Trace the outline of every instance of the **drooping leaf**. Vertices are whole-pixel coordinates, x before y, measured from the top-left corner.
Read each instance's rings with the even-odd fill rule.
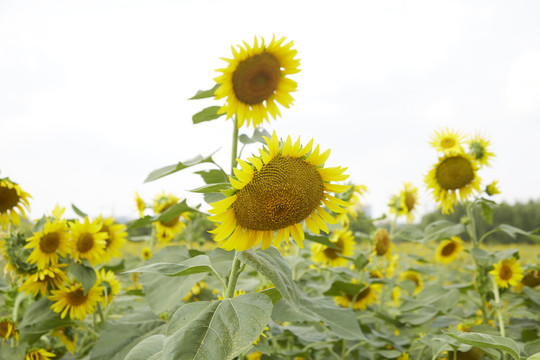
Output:
[[[188,99],[191,100],[201,99],[214,97],[215,90],[219,89],[217,88],[221,85],[217,84],[211,89],[207,90],[200,90],[192,97]]]
[[[520,352],[518,344],[511,339],[504,337],[479,333],[474,333],[472,332],[466,333],[444,332],[443,333],[463,343],[483,349],[496,349],[504,352],[510,355],[516,360],[520,359]]]
[[[199,164],[206,163],[214,163],[212,156],[215,152],[210,155],[205,157],[199,155],[192,159],[187,160],[183,162],[179,162],[176,164],[163,167],[155,170],[150,173],[147,177],[144,182],[147,183],[169,175],[182,170]]]
[[[148,360],[152,356],[154,356],[159,353],[162,353],[163,345],[165,339],[165,335],[159,334],[148,337],[140,342],[132,348],[126,356],[124,360]]]
[[[226,114],[224,113],[218,114],[218,110],[219,111],[221,107],[219,106],[210,106],[195,114],[194,114],[192,118],[193,124],[197,124],[202,122],[214,120]]]
[[[71,263],[68,268],[68,271],[74,275],[77,280],[81,283],[85,294],[85,296],[92,287],[96,283],[97,279],[96,271],[94,269],[86,260],[81,263]]]
[[[210,301],[189,303],[179,308],[172,316],[167,329],[167,337],[164,342],[163,359],[168,360],[175,360],[232,359],[242,352],[251,347],[253,343],[260,335],[269,321],[272,310],[272,303],[267,295],[251,293],[219,301]]]
[[[77,207],[73,204],[72,203],[72,208],[77,215],[84,219],[85,218],[88,216],[85,212],[82,211]]]

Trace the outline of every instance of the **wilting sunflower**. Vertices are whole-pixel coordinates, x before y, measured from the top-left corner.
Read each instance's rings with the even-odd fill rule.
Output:
[[[74,354],[76,349],[77,335],[73,327],[62,327],[54,330],[51,335],[57,338],[65,347],[71,354]]]
[[[452,262],[456,259],[463,248],[463,242],[460,237],[456,236],[452,236],[451,238],[446,240],[442,241],[437,250],[436,257],[437,261],[444,264],[448,264]]]
[[[496,284],[501,288],[507,288],[510,286],[515,286],[524,278],[523,271],[519,263],[517,263],[516,258],[512,257],[512,258],[501,261],[494,265],[494,269],[488,273],[494,276]]]
[[[490,166],[490,159],[496,155],[489,151],[490,141],[479,133],[477,133],[472,137],[468,139],[469,151],[473,158],[475,160],[482,166]]]
[[[373,251],[377,256],[384,256],[389,260],[391,256],[391,245],[392,245],[390,236],[387,230],[382,228],[377,230],[374,238]]]
[[[345,192],[350,186],[332,184],[329,182],[345,180],[348,176],[342,173],[347,169],[342,167],[324,168],[323,165],[330,153],[330,149],[320,154],[318,145],[311,153],[313,139],[304,148],[300,144],[300,138],[293,144],[290,137],[280,145],[275,131],[270,139],[265,138],[268,146],[259,150],[261,156],[248,158],[249,162],[238,160],[241,169],[234,168],[236,178],[230,177],[231,185],[237,190],[235,194],[212,204],[210,220],[221,224],[211,232],[215,234],[215,241],[219,242],[226,241],[220,246],[227,250],[234,249],[240,251],[248,249],[262,242],[262,249],[268,248],[271,243],[280,244],[282,240],[289,241],[289,233],[301,247],[304,238],[303,221],[313,233],[317,234],[322,230],[328,234],[328,228],[325,221],[334,225],[337,221],[321,207],[324,203],[331,211],[339,213],[347,212],[340,206],[349,207],[349,203],[331,196],[328,192]]]
[[[407,271],[405,271],[401,273],[399,277],[401,281],[409,280],[415,283],[415,287],[414,292],[415,295],[419,293],[423,288],[423,281],[418,272],[411,270]]]
[[[367,308],[367,306],[377,301],[378,295],[381,289],[381,284],[372,284],[364,288],[360,293],[355,296],[345,293],[341,296],[334,297],[334,302],[338,305],[347,308],[349,308],[352,302],[352,308],[355,309],[362,310]]]
[[[20,225],[20,216],[26,218],[25,209],[29,211],[29,203],[28,199],[32,197],[20,188],[18,184],[11,181],[7,178],[2,178],[0,181],[0,226],[3,230],[11,222],[15,225]]]
[[[346,265],[348,260],[340,256],[351,257],[354,253],[355,243],[352,231],[345,229],[340,229],[332,232],[330,240],[338,249],[335,249],[319,243],[314,243],[311,248],[313,255],[313,260],[323,266],[337,267]]]
[[[146,205],[142,198],[140,197],[138,193],[135,193],[135,199],[137,210],[138,208],[139,216],[140,218],[144,217],[144,211],[146,207]]]
[[[39,349],[37,350],[32,350],[26,353],[24,360],[50,360],[57,356],[53,353],[45,350],[46,349]]]
[[[457,195],[458,191],[461,201],[466,200],[472,193],[480,191],[480,179],[477,174],[478,167],[476,163],[470,155],[465,153],[449,153],[439,158],[438,162],[429,173],[425,176],[425,182],[428,188],[431,188],[433,196],[442,208],[442,213],[447,214],[453,211],[453,206],[457,204]]]
[[[42,232],[34,233],[32,237],[28,238],[25,248],[29,249],[33,249],[27,260],[29,263],[36,264],[39,269],[44,269],[51,265],[58,265],[58,256],[65,257],[71,252],[71,246],[70,244],[66,221],[59,219],[55,219],[52,223],[47,219]]]
[[[85,296],[82,284],[77,282],[73,284],[51,292],[49,299],[54,302],[51,306],[52,310],[57,313],[61,313],[62,320],[68,313],[70,318],[82,320],[89,314],[93,313],[98,302],[103,302],[103,287],[95,285],[89,289]]]
[[[156,221],[154,224],[156,231],[156,237],[158,241],[165,243],[169,242],[185,228],[185,224],[179,219],[182,217],[186,217],[187,213],[181,214],[168,221]],[[155,197],[154,202],[154,213],[160,215],[179,202],[179,198],[171,194],[166,194],[163,192]]]
[[[399,216],[405,216],[408,224],[414,221],[415,213],[417,209],[418,205],[418,188],[414,187],[411,183],[406,182],[398,195],[393,197],[389,205],[391,213],[395,213]]]
[[[0,338],[2,339],[2,343],[7,339],[11,338],[15,338],[18,343],[19,339],[19,333],[16,326],[16,323],[12,321],[12,320],[8,318],[3,318],[5,319],[0,319]]]
[[[337,214],[335,218],[343,227],[348,227],[349,223],[349,216],[356,220],[358,217],[358,212],[362,212],[361,206],[363,205],[360,199],[367,191],[367,187],[363,185],[354,185],[348,190],[344,192],[340,198],[345,201],[351,204],[345,208],[347,212]]]
[[[67,275],[62,268],[67,267],[67,264],[60,264],[45,269],[39,270],[35,274],[28,276],[25,282],[19,287],[19,291],[24,291],[35,297],[39,294],[46,296],[52,290],[56,290],[63,286],[68,280]]]
[[[113,271],[110,270],[106,271],[103,267],[98,275],[97,283],[104,289],[103,294],[103,304],[108,305],[114,298],[117,295],[121,292],[121,286],[122,288],[120,281],[116,277]]]
[[[438,151],[445,153],[463,152],[463,149],[462,145],[464,141],[464,137],[459,131],[451,130],[447,128],[438,132],[436,131],[434,136],[432,138],[430,144]]]
[[[123,255],[120,250],[126,242],[127,232],[125,231],[126,225],[114,223],[114,218],[110,217],[103,220],[101,216],[96,221],[102,223],[102,228],[98,231],[108,234],[108,236],[105,240],[105,256],[102,260],[105,262],[109,260],[113,257],[119,257]]]
[[[152,251],[150,247],[146,246],[141,251],[141,257],[143,260],[147,260],[151,258],[152,256]]]
[[[72,255],[74,260],[78,261],[82,259],[87,259],[93,266],[103,261],[106,255],[105,250],[108,234],[102,231],[102,223],[97,219],[91,222],[86,216],[83,224],[78,221],[71,224],[70,228],[72,241]]]
[[[220,85],[214,94],[216,99],[226,98],[226,102],[217,113],[227,113],[227,119],[236,114],[239,129],[246,120],[248,127],[252,121],[255,128],[268,118],[268,113],[274,118],[281,115],[276,102],[287,108],[292,104],[294,98],[289,94],[297,89],[297,83],[286,76],[299,72],[298,68],[300,61],[294,58],[297,54],[296,50],[292,49],[293,41],[284,45],[285,37],[276,41],[274,36],[267,46],[261,38],[261,44],[258,43],[256,36],[253,47],[244,42],[245,48],[239,46],[238,52],[232,47],[233,59],[221,58],[229,64],[226,68],[215,70],[223,74],[213,79]]]

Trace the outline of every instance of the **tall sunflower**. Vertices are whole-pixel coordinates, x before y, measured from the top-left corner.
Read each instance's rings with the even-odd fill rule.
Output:
[[[49,296],[49,299],[54,302],[51,306],[52,310],[57,313],[61,313],[62,320],[69,312],[69,318],[82,320],[89,314],[93,313],[98,302],[103,302],[103,287],[95,285],[91,287],[87,293],[85,294],[81,283],[75,283],[57,290],[52,290],[52,295]]]
[[[446,239],[442,241],[437,250],[436,255],[436,260],[441,263],[448,264],[452,262],[456,259],[463,248],[463,242],[460,237],[456,236],[452,236],[450,239]]]
[[[337,267],[346,265],[348,260],[340,256],[351,257],[354,253],[355,243],[352,231],[345,229],[340,229],[332,232],[330,240],[338,249],[335,249],[319,243],[314,243],[311,248],[313,255],[313,260],[318,263],[322,264],[324,266]]]
[[[96,221],[102,223],[100,231],[109,235],[105,240],[105,256],[102,260],[105,262],[109,260],[113,257],[118,257],[122,256],[122,252],[120,250],[126,242],[127,232],[125,231],[126,227],[125,225],[116,223],[115,222],[114,218],[110,217],[103,220],[101,216]]]
[[[114,298],[117,295],[121,292],[121,284],[120,282],[112,270],[106,271],[103,267],[98,274],[98,278],[97,283],[104,289],[103,298],[103,304],[108,305]]]
[[[55,354],[44,349],[38,349],[36,350],[32,350],[26,353],[24,360],[50,360],[57,356]]]
[[[524,278],[523,271],[520,265],[513,256],[512,258],[503,260],[494,265],[494,269],[488,273],[494,276],[496,284],[501,288],[507,288],[510,286],[515,286]]]
[[[410,182],[405,182],[402,189],[400,191],[399,195],[392,197],[389,205],[391,213],[396,213],[397,216],[403,216],[407,218],[407,223],[411,223],[414,219],[416,211],[418,207],[418,188],[413,186]]]
[[[181,214],[168,221],[156,221],[154,224],[156,231],[156,237],[158,241],[165,243],[169,242],[187,226],[181,221],[181,217],[186,217],[187,213]],[[155,197],[153,206],[155,214],[161,214],[179,202],[179,198],[178,198],[172,194],[167,194],[164,192]]]
[[[245,48],[239,46],[238,52],[232,47],[233,59],[221,58],[229,64],[226,68],[215,70],[223,74],[213,79],[220,85],[214,94],[216,99],[227,98],[225,103],[217,113],[227,113],[227,119],[236,114],[239,128],[247,121],[248,127],[252,121],[255,128],[268,118],[268,112],[274,118],[281,115],[276,102],[287,108],[292,104],[294,98],[289,94],[297,89],[297,83],[286,76],[299,72],[298,68],[300,61],[294,58],[297,54],[296,50],[292,49],[293,42],[285,43],[285,36],[278,40],[273,37],[271,42],[267,46],[262,38],[260,45],[256,36],[253,47],[244,42]]]
[[[340,198],[345,201],[350,203],[350,206],[345,207],[346,211],[345,213],[340,213],[336,215],[336,220],[344,227],[348,227],[349,223],[349,216],[355,220],[358,218],[358,212],[362,211],[361,207],[363,206],[360,197],[364,196],[367,191],[367,187],[363,185],[353,185],[350,189],[343,193],[343,194]]]
[[[328,192],[345,192],[350,186],[332,184],[329,182],[345,180],[348,176],[342,173],[347,169],[342,167],[324,168],[324,164],[330,153],[330,149],[320,154],[318,145],[312,152],[313,139],[303,148],[299,139],[293,144],[290,137],[280,144],[275,131],[270,139],[266,138],[267,146],[259,150],[260,156],[248,157],[249,163],[238,159],[241,169],[234,168],[235,177],[230,177],[231,185],[236,189],[234,194],[222,200],[212,203],[209,212],[215,215],[208,217],[212,221],[220,223],[218,227],[210,232],[215,234],[215,241],[219,242],[226,241],[220,246],[226,249],[246,250],[262,242],[262,248],[266,250],[272,243],[280,244],[282,240],[289,241],[289,234],[301,247],[304,238],[303,221],[313,233],[317,234],[322,230],[328,234],[328,228],[325,221],[334,225],[337,221],[322,207],[323,203],[332,211],[339,213],[347,211],[341,207],[351,205],[328,194]]]
[[[463,148],[462,145],[464,141],[464,136],[458,131],[446,128],[440,131],[436,131],[430,142],[430,143],[436,150],[445,153],[462,152]]]
[[[26,218],[25,209],[29,211],[29,203],[28,199],[32,197],[20,188],[18,184],[11,181],[7,178],[2,178],[0,181],[0,227],[4,230],[11,221],[15,225],[20,225],[20,216]]]
[[[51,265],[53,266],[58,264],[58,256],[65,257],[71,252],[71,244],[70,244],[66,221],[61,219],[55,219],[52,223],[47,219],[42,232],[33,233],[33,236],[27,239],[27,243],[24,247],[27,249],[33,249],[28,257],[27,261],[32,264],[37,264],[39,269],[44,269]]]
[[[378,295],[381,289],[381,284],[371,284],[366,287],[359,293],[355,296],[345,293],[341,296],[334,297],[334,302],[338,305],[347,308],[351,307],[351,303],[353,309],[362,310],[367,308],[367,306],[377,301]]]
[[[473,158],[482,166],[490,166],[490,159],[496,155],[489,151],[490,143],[489,139],[483,136],[479,133],[476,133],[475,135],[469,138],[467,142],[469,146],[469,151]]]
[[[63,286],[68,280],[67,276],[62,268],[67,267],[67,264],[60,264],[58,265],[49,267],[38,271],[34,274],[27,277],[26,281],[19,287],[19,291],[24,291],[35,297],[39,294],[46,296],[51,290],[55,290]]]
[[[438,162],[426,176],[425,179],[426,186],[432,190],[433,196],[442,208],[442,213],[447,214],[453,211],[453,206],[457,204],[457,193],[462,201],[466,200],[474,192],[480,192],[480,179],[477,173],[478,168],[477,164],[472,157],[468,154],[461,152],[459,153],[449,153],[439,158]]]
[[[103,260],[106,255],[105,250],[108,234],[102,231],[102,223],[97,220],[90,222],[88,218],[86,217],[83,224],[78,221],[71,224],[72,250],[72,256],[75,261],[86,259],[93,265],[95,265],[103,261]]]

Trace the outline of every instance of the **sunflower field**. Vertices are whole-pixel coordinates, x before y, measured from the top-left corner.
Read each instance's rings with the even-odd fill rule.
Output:
[[[434,161],[421,186],[407,182],[389,200],[387,214],[377,219],[369,219],[362,212],[367,186],[348,182],[347,167],[325,167],[331,150],[320,148],[315,139],[294,138],[271,130],[271,121],[292,105],[300,63],[293,43],[284,37],[268,41],[255,37],[254,43],[233,47],[211,90],[198,91],[191,100],[214,99],[221,102],[193,115],[193,124],[227,119],[232,125],[232,150],[230,167],[216,162],[211,155],[199,156],[150,171],[145,183],[198,167],[204,185],[191,191],[204,195],[205,203],[192,206],[169,191],[158,194],[151,200],[136,195],[133,204],[141,215],[124,225],[107,216],[91,217],[73,205],[77,218],[65,218],[65,208],[59,205],[34,221],[26,216],[33,199],[15,179],[0,178],[0,264],[4,270],[0,279],[0,360],[84,359],[88,360],[361,359],[448,359],[540,359],[540,256],[538,250],[540,235],[507,224],[499,225],[482,234],[475,225],[481,218],[491,224],[497,203],[493,198],[499,191],[497,181],[483,182],[482,171],[494,156],[490,139],[480,134],[468,134],[448,128],[434,131],[430,142]],[[438,220],[421,227],[413,222],[418,215],[418,186],[426,187],[443,214],[451,214],[459,203],[467,213],[459,222]],[[530,243],[495,248],[486,244],[496,232],[528,238]],[[258,149],[248,156],[244,151],[246,147]],[[361,219],[366,226],[353,228]]]

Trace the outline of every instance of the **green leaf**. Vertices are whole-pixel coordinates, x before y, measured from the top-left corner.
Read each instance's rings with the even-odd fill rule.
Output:
[[[443,333],[465,344],[477,347],[481,349],[496,349],[505,352],[512,356],[515,360],[519,360],[520,357],[519,352],[519,347],[516,342],[511,339],[504,337],[479,333],[475,333],[471,332],[467,333],[452,333],[443,331]]]
[[[183,162],[178,162],[177,164],[166,166],[162,168],[152,171],[147,177],[144,182],[147,183],[169,175],[182,170],[199,164],[206,163],[214,163],[212,157],[215,153],[215,152],[210,155],[206,157],[199,155],[192,159],[187,160]]]
[[[192,190],[188,190],[191,192],[198,193],[212,193],[219,192],[222,190],[227,189],[231,187],[231,184],[227,182],[228,183],[223,183],[209,184]]]
[[[206,170],[194,172],[196,174],[200,175],[203,179],[203,181],[207,184],[213,184],[227,182],[228,180],[228,175],[221,170],[212,169],[210,170]]]
[[[18,329],[20,333],[20,338],[21,342],[35,343],[41,336],[56,328],[69,325],[73,323],[69,318],[61,319],[60,314],[54,312],[50,307],[54,303],[46,298],[43,298],[35,302],[34,302],[28,307],[20,324],[18,324]]]
[[[150,264],[133,270],[125,271],[128,273],[132,272],[151,273],[175,277],[176,276],[185,276],[193,274],[204,273],[210,272],[216,274],[216,271],[211,267],[208,255],[200,255],[188,259],[179,263],[158,263]]]
[[[252,136],[248,137],[247,135],[243,134],[239,136],[239,141],[246,145],[259,142],[260,143],[266,143],[266,142],[263,137],[264,136],[268,137],[266,138],[271,138],[271,134],[269,133],[264,129],[260,127],[255,129]]]
[[[458,224],[445,220],[440,220],[434,222],[430,224],[425,228],[423,241],[426,243],[443,239],[445,239],[464,233],[465,229],[464,225],[460,223]]]
[[[319,243],[333,249],[338,250],[340,249],[333,243],[329,240],[328,236],[320,235],[314,235],[307,233],[305,233],[305,239],[314,242]]]
[[[345,293],[353,297],[360,293],[366,286],[360,284],[356,284],[340,281],[334,281],[331,286],[323,295],[330,296],[343,296]]]
[[[219,89],[217,88],[221,85],[217,84],[211,89],[207,90],[200,90],[191,98],[188,99],[191,100],[201,99],[214,97],[215,90]]]
[[[126,356],[124,360],[148,360],[150,357],[162,352],[165,335],[159,334],[148,337],[132,348]]]
[[[26,357],[26,346],[15,346],[17,347],[6,346],[2,344],[0,344],[1,349],[0,354],[0,360],[24,360]]]
[[[536,339],[536,340],[529,342],[525,343],[523,349],[526,354],[530,354],[531,355],[535,354],[540,353],[540,339]],[[536,330],[537,329],[533,330],[536,331]]]
[[[480,199],[479,202],[481,206],[481,214],[488,224],[492,225],[493,223],[493,217],[494,209],[497,205],[494,201],[486,199]]]
[[[193,124],[197,124],[202,122],[214,120],[226,114],[225,113],[219,114],[218,115],[218,111],[222,108],[219,106],[210,106],[197,113],[193,115],[192,120]]]
[[[272,304],[269,298],[263,294],[251,293],[219,301],[189,303],[179,308],[172,316],[167,329],[167,337],[164,344],[163,356],[164,360],[181,360],[232,359],[252,346],[253,342],[258,338],[270,320],[272,309]]]
[[[85,219],[88,215],[82,211],[73,204],[72,203],[72,208],[77,215],[84,219],[84,217]]]
[[[148,215],[142,218],[136,220],[129,224],[128,231],[135,228],[147,226],[156,221],[168,222],[178,216],[185,212],[200,212],[199,210],[192,208],[188,206],[185,199],[181,202],[176,204],[168,209],[164,212],[160,214],[153,216]]]
[[[86,260],[81,263],[71,263],[68,267],[68,271],[74,275],[77,280],[81,283],[84,291],[85,296],[92,287],[96,283],[97,279],[96,271],[94,269]]]
[[[272,247],[265,250],[247,250],[238,253],[238,258],[244,263],[252,267],[271,281],[287,303],[295,310],[299,310],[298,301],[298,289],[292,278],[292,274],[290,268],[276,248]]]
[[[527,286],[523,288],[522,292],[533,302],[537,305],[540,306],[540,293],[530,287]]]
[[[540,352],[538,353],[537,353],[533,355],[526,359],[529,360],[540,360]]]
[[[124,360],[126,356],[135,346],[148,337],[161,333],[164,328],[165,322],[159,319],[156,315],[149,311],[129,313],[118,320],[108,322],[100,333],[97,341],[90,352],[89,356],[89,360]]]
[[[500,226],[499,224],[499,229],[504,232],[510,236],[514,239],[516,239],[516,235],[521,235],[526,236],[536,241],[537,241],[536,238],[540,238],[536,235],[533,234],[539,230],[537,229],[530,231],[525,231],[516,227],[509,225],[505,224],[501,224]]]
[[[282,299],[282,297],[279,291],[275,288],[271,288],[260,291],[259,293],[263,294],[269,297],[272,302],[272,304],[274,304],[281,299]]]

